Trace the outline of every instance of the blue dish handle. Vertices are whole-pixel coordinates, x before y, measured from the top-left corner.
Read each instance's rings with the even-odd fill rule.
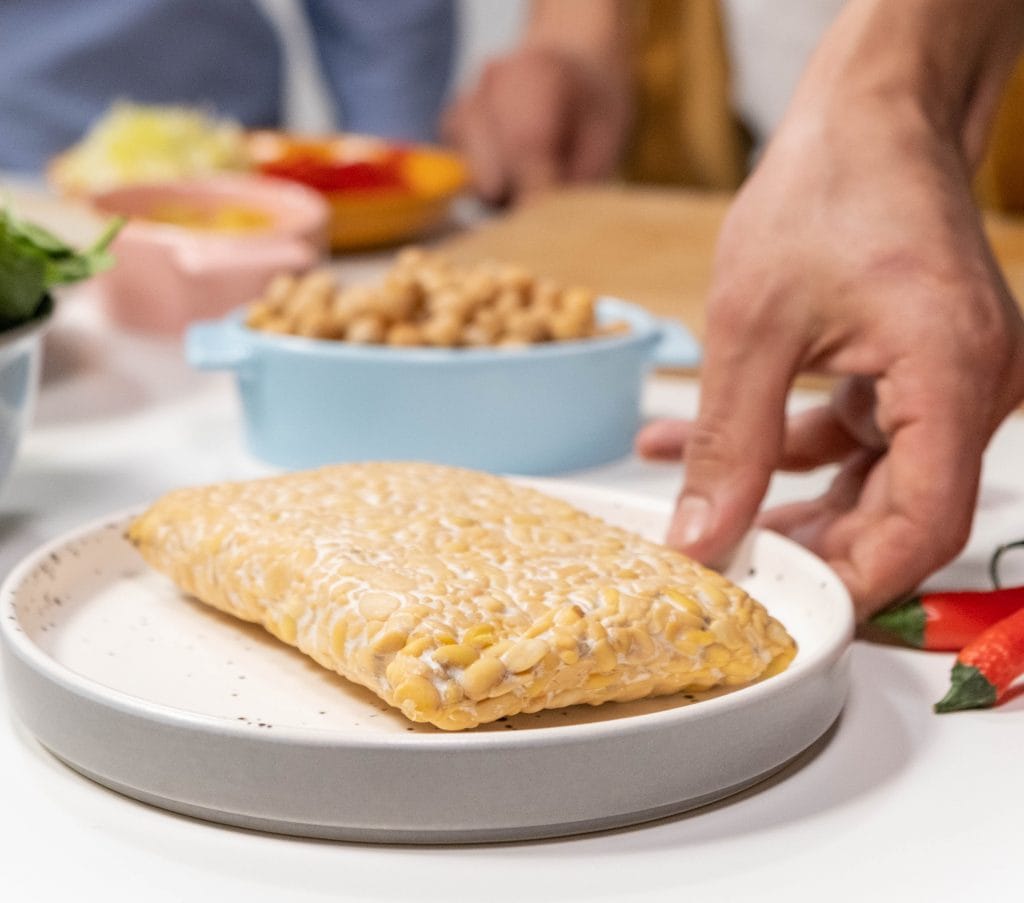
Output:
[[[185,337],[185,354],[187,362],[193,367],[202,370],[239,370],[253,359],[253,353],[237,330],[230,327],[225,321],[202,321],[189,325]]]
[[[652,359],[655,366],[674,368],[696,368],[702,360],[702,349],[694,335],[682,324],[677,321],[668,319],[659,319],[661,334],[659,341],[652,352]]]

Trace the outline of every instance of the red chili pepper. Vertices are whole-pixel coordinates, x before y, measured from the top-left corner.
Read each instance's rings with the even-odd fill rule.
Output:
[[[950,691],[935,706],[935,711],[941,713],[971,708],[991,707],[999,701],[1016,678],[1024,672],[1024,610],[1019,610],[988,629],[961,650],[952,670]]]
[[[325,157],[320,153],[296,150],[279,160],[265,162],[259,167],[265,174],[290,179],[324,192],[343,191],[359,191],[389,189],[403,191],[411,190],[402,167],[405,152],[401,150],[391,151],[379,158],[341,163]]]
[[[933,651],[958,651],[990,627],[1024,607],[1024,586],[988,591],[937,592],[915,596],[872,617],[871,623],[894,635],[909,645]]]

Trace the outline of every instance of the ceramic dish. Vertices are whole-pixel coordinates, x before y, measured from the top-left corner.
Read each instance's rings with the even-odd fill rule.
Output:
[[[226,175],[199,180],[125,186],[97,194],[90,199],[97,210],[130,218],[112,246],[118,264],[100,277],[103,296],[113,320],[129,328],[168,334],[180,333],[191,320],[220,315],[259,295],[273,276],[282,271],[302,271],[316,264],[326,248],[327,205],[316,192],[287,181],[259,177]],[[157,221],[147,218],[160,210],[190,211],[196,216],[229,207],[264,215],[267,223],[251,231],[220,231]]]
[[[499,472],[545,475],[593,466],[627,455],[638,426],[643,379],[651,365],[692,366],[700,359],[699,345],[679,323],[655,318],[637,306],[606,297],[598,303],[598,318],[603,321],[628,320],[628,334],[507,349],[390,348],[265,333],[245,327],[241,312],[217,322],[194,324],[186,336],[186,357],[195,368],[235,371],[243,408],[249,447],[255,455],[279,467],[302,468],[349,460],[414,459]]]
[[[396,145],[371,136],[343,134],[314,139],[273,132],[253,132],[248,139],[248,149],[255,168],[278,176],[289,177],[289,163],[301,155],[312,155],[323,163],[349,164],[375,161],[389,154],[400,154],[398,168],[403,184],[401,189],[372,186],[320,191],[330,206],[330,244],[334,251],[349,251],[394,244],[421,236],[443,224],[449,215],[451,204],[468,183],[468,169],[460,157],[440,147],[428,145]],[[306,183],[317,187],[319,180],[315,176]],[[302,181],[301,170],[293,176]]]
[[[307,836],[379,842],[481,842],[553,836],[627,825],[690,809],[740,790],[775,772],[822,736],[839,714],[847,691],[852,609],[844,587],[825,565],[792,542],[764,531],[750,534],[728,572],[782,620],[800,646],[789,670],[764,682],[697,701],[684,695],[519,716],[472,731],[453,734],[409,722],[370,693],[345,681],[262,632],[181,596],[164,578],[149,570],[122,536],[130,515],[121,513],[85,527],[42,548],[17,567],[0,590],[0,626],[7,686],[16,712],[41,743],[77,771],[124,794],[171,810],[233,825]],[[654,538],[661,536],[668,517],[667,505],[574,484],[533,483],[611,521]]]

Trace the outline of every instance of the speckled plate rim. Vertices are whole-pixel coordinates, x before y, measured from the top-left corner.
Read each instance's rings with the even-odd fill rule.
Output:
[[[817,577],[841,607],[830,635],[809,650],[801,648],[788,670],[771,678],[692,705],[595,722],[561,725],[556,729],[524,729],[508,733],[463,732],[373,735],[357,730],[281,727],[274,735],[261,738],[271,745],[344,746],[369,750],[430,747],[432,751],[557,746],[569,741],[596,741],[628,731],[634,735],[718,717],[737,708],[783,696],[792,685],[840,655],[853,639],[854,611],[844,586],[824,562],[792,541],[768,531],[754,530],[744,539],[747,544],[757,538],[779,545],[805,569]],[[103,530],[123,530],[129,520],[141,512],[137,507],[99,517],[42,545],[20,562],[0,586],[0,638],[8,651],[17,656],[40,675],[65,690],[127,714],[143,715],[161,724],[239,738],[250,736],[246,728],[220,717],[169,707],[104,685],[76,673],[57,662],[17,627],[16,601],[21,585],[40,564],[67,546]],[[559,490],[598,496],[608,502],[668,515],[668,504],[629,493],[559,480],[522,479],[516,481],[557,494]]]

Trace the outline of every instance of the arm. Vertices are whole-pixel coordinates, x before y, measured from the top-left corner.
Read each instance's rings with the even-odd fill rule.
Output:
[[[512,200],[561,182],[591,180],[610,175],[618,161],[630,119],[630,86],[626,0],[534,0],[521,44],[509,54],[489,62],[475,87],[458,99],[445,116],[445,132],[454,145],[467,156],[479,193],[489,201]]]
[[[833,565],[850,588],[862,617],[907,590],[958,553],[969,535],[984,448],[998,425],[1024,396],[1024,324],[991,255],[970,192],[970,173],[978,162],[1001,89],[1024,37],[1024,3],[1006,0],[977,4],[967,0],[851,0],[812,60],[783,123],[727,218],[720,238],[708,310],[707,350],[698,418],[694,423],[661,422],[638,436],[638,449],[651,457],[685,453],[686,477],[668,541],[706,561],[725,556],[754,520],[774,470],[839,464],[836,480],[822,497],[766,513],[761,522],[801,540]],[[799,370],[815,370],[843,377],[830,405],[785,421],[785,400]]]
[[[609,61],[624,63],[627,7],[623,0],[533,0],[522,46],[555,48],[596,62]]]

